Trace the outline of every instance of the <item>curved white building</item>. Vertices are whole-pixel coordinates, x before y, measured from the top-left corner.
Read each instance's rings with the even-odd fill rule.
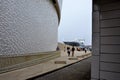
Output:
[[[2,0],[0,3],[1,7],[0,5],[0,55],[15,54],[21,54],[43,52],[51,51],[55,51],[57,46],[57,39],[58,27],[60,19],[60,10],[61,0]]]

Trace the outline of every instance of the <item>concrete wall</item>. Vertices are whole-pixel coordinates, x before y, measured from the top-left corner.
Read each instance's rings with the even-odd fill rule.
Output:
[[[53,0],[0,0],[0,55],[17,54],[34,53],[40,52],[55,51],[57,46],[57,32],[59,19],[58,21],[58,15],[56,11],[55,7],[52,1]]]
[[[44,52],[33,54],[26,55],[25,53],[25,55],[17,56],[12,56],[14,55],[10,56],[12,55],[5,57],[7,56],[0,56],[0,74],[3,73],[13,71],[19,69],[28,67],[38,64],[48,61],[50,61],[50,60],[55,58],[60,57],[60,51],[53,51],[49,52]]]
[[[120,78],[120,1],[118,0],[93,0],[93,31],[92,38],[93,36],[92,44],[93,48],[92,65],[92,69],[91,80],[119,80]]]

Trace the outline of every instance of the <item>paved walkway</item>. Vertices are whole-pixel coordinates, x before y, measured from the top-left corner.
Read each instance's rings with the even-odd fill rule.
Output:
[[[51,72],[46,74],[34,77],[30,79],[27,80],[90,80],[91,78],[91,58],[87,58],[87,59],[80,61],[68,66],[58,70],[54,71]]]
[[[85,53],[82,51],[78,52],[78,51],[75,52],[75,56],[73,57],[68,57],[66,52],[61,51],[61,57],[48,61],[40,64],[25,68],[9,72],[1,74],[0,75],[0,80],[24,80],[35,76],[43,74],[47,72],[52,71],[59,68],[63,67],[76,62],[86,58],[92,55],[91,54],[90,52],[86,53]],[[84,55],[86,56],[83,56]]]

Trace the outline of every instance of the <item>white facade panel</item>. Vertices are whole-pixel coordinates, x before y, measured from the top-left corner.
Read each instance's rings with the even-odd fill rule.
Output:
[[[33,53],[40,52],[55,51],[57,46],[57,41],[58,17],[56,10],[51,0],[0,0],[1,1],[0,4],[0,55],[14,54],[18,54]]]

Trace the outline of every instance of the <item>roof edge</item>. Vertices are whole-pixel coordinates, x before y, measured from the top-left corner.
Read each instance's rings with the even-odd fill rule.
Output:
[[[52,0],[55,8],[58,15],[59,22],[60,24],[61,14],[62,4],[62,0]]]

